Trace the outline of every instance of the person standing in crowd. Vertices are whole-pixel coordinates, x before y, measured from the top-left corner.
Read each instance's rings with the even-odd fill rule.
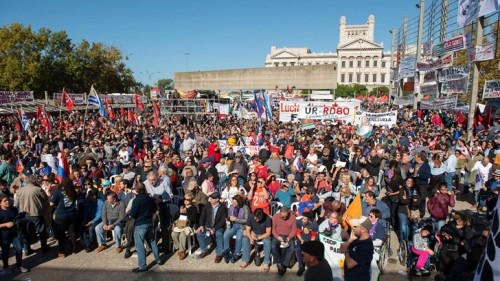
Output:
[[[415,183],[417,187],[417,192],[418,190],[420,200],[419,207],[419,214],[420,218],[423,218],[425,214],[426,200],[428,196],[429,182],[431,174],[430,166],[427,161],[426,153],[423,151],[414,155],[414,162],[412,166],[409,171],[415,179]]]
[[[78,194],[76,192],[72,182],[68,177],[61,182],[61,188],[56,191],[50,200],[50,205],[55,206],[54,217],[54,221],[56,228],[55,232],[59,247],[58,252],[58,257],[65,257],[66,232],[68,232],[72,248],[72,254],[77,254],[77,243],[76,245],[78,220],[77,219],[77,198]]]
[[[453,192],[449,191],[446,183],[440,183],[435,189],[433,193],[429,198],[427,205],[427,209],[429,212],[432,223],[433,233],[438,233],[443,225],[445,224],[448,216],[448,207],[455,207],[455,196]]]
[[[347,242],[341,244],[340,252],[345,254],[344,269],[344,280],[349,281],[370,281],[371,278],[370,269],[371,262],[373,258],[374,246],[369,232],[372,226],[370,220],[366,217],[363,216],[356,219],[351,219],[349,222],[352,228],[351,236]]]
[[[133,269],[132,272],[137,273],[147,271],[148,269],[146,262],[146,250],[143,243],[146,243],[150,246],[155,259],[155,263],[161,266],[164,262],[161,260],[156,242],[154,238],[153,229],[153,214],[156,212],[157,208],[153,198],[149,196],[144,185],[139,182],[136,186],[137,195],[132,202],[132,207],[130,213],[131,218],[135,219],[134,240],[138,258],[138,267]]]
[[[327,260],[324,258],[325,254],[325,246],[319,241],[312,240],[308,241],[301,245],[303,258],[304,263],[308,266],[304,276],[304,281],[315,281],[319,280],[326,281],[333,281],[333,275],[332,270]]]
[[[297,276],[302,276],[305,270],[303,257],[302,256],[302,251],[301,249],[303,244],[312,241],[316,240],[318,233],[318,225],[316,221],[315,222],[315,217],[314,213],[310,212],[305,212],[302,217],[302,219],[297,220],[296,224],[297,232],[295,243],[296,256],[299,267],[297,272]]]
[[[18,208],[19,212],[25,212],[28,214],[28,218],[35,226],[36,232],[40,239],[42,253],[48,252],[49,248],[47,244],[47,240],[48,236],[45,227],[44,212],[44,208],[47,204],[48,196],[40,187],[36,186],[36,179],[32,171],[28,169],[24,169],[21,174],[22,187],[19,188],[16,193],[14,199],[14,206]],[[24,253],[28,255],[32,251],[29,244],[25,243],[23,246]]]
[[[7,195],[0,195],[0,239],[1,255],[3,264],[3,268],[0,272],[0,276],[4,275],[9,273],[9,263],[10,245],[12,244],[15,252],[16,270],[21,273],[29,272],[22,264],[22,242],[18,234],[18,231],[16,227],[15,221],[18,215],[18,209],[10,205],[10,201]]]

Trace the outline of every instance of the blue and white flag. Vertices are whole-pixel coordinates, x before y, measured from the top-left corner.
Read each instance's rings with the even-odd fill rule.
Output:
[[[101,116],[106,117],[108,116],[108,114],[104,105],[101,101],[95,89],[92,84],[88,98],[88,104],[97,106],[99,108],[99,112]]]

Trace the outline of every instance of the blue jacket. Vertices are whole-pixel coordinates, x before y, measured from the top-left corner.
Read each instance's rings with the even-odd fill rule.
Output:
[[[102,211],[104,203],[104,202],[101,198],[97,198],[96,201],[94,201],[86,200],[85,204],[84,217],[84,222],[90,222],[94,225],[96,225],[101,222],[102,218]]]
[[[135,226],[149,224],[153,223],[152,217],[154,212],[156,212],[157,208],[153,198],[146,193],[139,193],[135,198],[132,203],[131,212],[130,210],[130,215],[135,221]]]
[[[372,206],[368,205],[365,201],[362,201],[362,215],[368,217],[371,209],[374,208],[375,208],[379,209],[382,213],[382,220],[389,220],[391,216],[391,213],[389,208],[386,203],[385,203],[380,200],[376,199],[375,203],[376,204]],[[386,225],[383,222],[384,226]]]

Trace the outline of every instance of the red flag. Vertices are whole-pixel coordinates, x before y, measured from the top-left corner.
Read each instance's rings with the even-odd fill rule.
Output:
[[[457,124],[464,125],[466,123],[466,119],[464,115],[460,109],[457,114]]]
[[[145,107],[142,101],[137,93],[135,93],[134,96],[134,101],[136,105],[137,109],[141,110],[145,110]]]
[[[275,89],[278,90],[279,89],[278,85],[275,85]]]
[[[120,107],[120,115],[124,117],[128,115],[127,114],[126,110],[122,107],[121,109]]]
[[[158,128],[160,126],[159,121],[160,112],[160,108],[157,102],[153,102],[153,122],[154,126]]]
[[[74,103],[73,101],[67,92],[63,89],[62,98],[62,104],[66,105],[68,111],[71,111],[74,107]]]
[[[489,129],[491,121],[491,119],[492,107],[490,106],[489,105],[486,113],[486,115],[483,120],[483,126],[484,124],[485,129]]]
[[[137,125],[137,120],[135,116],[131,110],[127,110],[128,112],[128,120],[132,122],[136,125]]]
[[[43,105],[38,105],[37,116],[37,117],[42,125],[46,130],[47,132],[51,131],[51,124],[48,117],[46,112],[42,106]]]
[[[291,90],[289,86],[287,84],[287,88],[286,89],[289,94],[291,93]]]
[[[480,112],[479,107],[476,107],[474,115],[474,124],[472,125],[476,126],[480,122],[482,123],[484,120],[484,118]]]
[[[105,99],[105,107],[108,113],[109,118],[111,119],[115,119],[116,117],[116,115],[108,100],[109,99]]]

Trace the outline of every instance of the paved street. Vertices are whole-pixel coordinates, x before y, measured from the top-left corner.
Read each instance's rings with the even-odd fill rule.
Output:
[[[271,271],[266,274],[252,264],[244,270],[240,270],[238,264],[213,263],[214,253],[200,261],[190,257],[180,262],[176,256],[171,257],[163,256],[168,259],[164,266],[155,265],[147,272],[134,274],[130,271],[137,266],[137,260],[134,256],[126,260],[123,257],[123,253],[117,255],[111,247],[100,253],[87,253],[83,251],[65,258],[57,258],[57,245],[53,244],[50,253],[43,255],[39,253],[24,258],[24,265],[31,271],[23,274],[13,273],[0,278],[0,280],[29,280],[36,281],[49,280],[54,281],[71,280],[75,281],[82,280],[102,281],[117,280],[123,281],[130,280],[163,280],[167,279],[180,281],[187,280],[191,281],[201,278],[205,280],[222,280],[229,281],[236,280],[240,281],[253,280],[285,280],[277,274],[276,266],[271,267]],[[395,235],[391,235],[392,239],[393,256],[389,260],[387,273],[381,276],[380,280],[388,280],[393,281],[408,280],[408,276],[401,274],[404,270],[397,260],[396,253],[398,243]],[[303,277],[296,277],[297,265],[285,274],[286,280],[303,280]],[[470,204],[459,200],[455,209],[464,209],[469,208]],[[414,277],[415,280],[434,280],[430,277]],[[152,262],[153,258],[149,255],[148,262]],[[12,257],[10,263],[15,264]],[[40,248],[36,244],[35,249]]]

